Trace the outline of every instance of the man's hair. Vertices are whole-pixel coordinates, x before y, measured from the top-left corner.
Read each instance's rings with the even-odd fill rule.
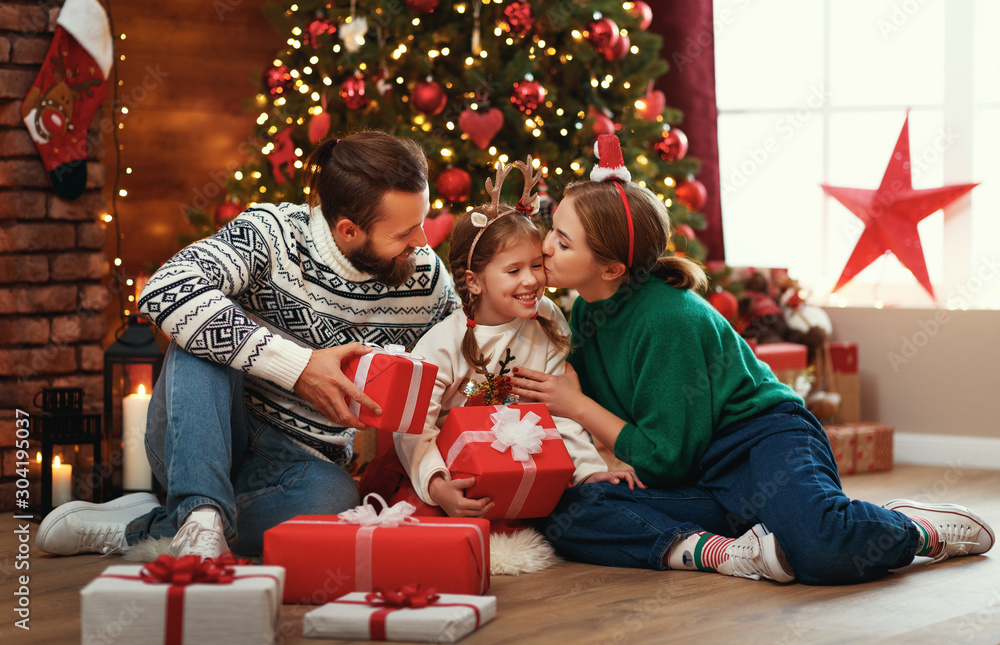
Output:
[[[384,195],[392,190],[410,193],[421,193],[427,186],[427,161],[422,149],[412,140],[394,136],[378,131],[362,131],[339,139],[331,138],[319,145],[307,159],[303,183],[308,187],[308,204],[313,207],[319,205],[325,218],[333,227],[342,217],[350,220],[366,232],[387,215],[380,209]]]

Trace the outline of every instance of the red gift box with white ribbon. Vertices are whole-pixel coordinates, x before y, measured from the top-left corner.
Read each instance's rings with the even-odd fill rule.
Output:
[[[288,604],[324,604],[350,592],[400,587],[418,580],[443,593],[482,595],[490,585],[489,522],[479,518],[413,517],[413,504],[401,501],[389,507],[379,495],[370,493],[360,506],[337,515],[299,515],[264,532],[263,563],[283,566],[286,571],[284,602]],[[370,499],[382,502],[382,510],[378,511]]]
[[[402,345],[387,345],[383,347],[372,345],[373,350],[361,356],[354,356],[342,364],[342,372],[382,408],[382,415],[378,416],[355,400],[348,399],[350,412],[369,426],[380,429],[420,435],[423,431],[438,367],[406,352]]]
[[[452,408],[437,438],[437,446],[453,479],[473,477],[477,482],[465,491],[466,498],[490,497],[496,506],[483,517],[488,519],[539,518],[551,513],[571,479],[575,467],[544,403],[506,406],[473,406]]]

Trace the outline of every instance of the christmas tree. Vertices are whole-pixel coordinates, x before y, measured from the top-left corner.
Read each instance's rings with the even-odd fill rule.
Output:
[[[595,161],[594,143],[598,134],[617,133],[634,179],[663,197],[676,229],[674,252],[702,259],[704,252],[693,231],[703,227],[704,188],[693,177],[699,162],[686,156],[687,140],[676,126],[683,115],[665,105],[663,92],[653,90],[653,81],[668,69],[659,54],[662,38],[646,31],[653,14],[645,2],[545,0],[460,0],[451,4],[432,0],[360,0],[334,2],[303,0],[278,6],[269,5],[264,12],[288,43],[261,76],[261,90],[248,105],[257,113],[254,158],[229,178],[227,199],[213,214],[192,210],[187,215],[196,228],[194,239],[208,235],[254,202],[306,201],[298,177],[310,152],[322,139],[363,129],[379,129],[412,138],[423,147],[429,159],[432,212],[449,218],[486,199],[483,185],[497,163],[523,159],[530,153],[540,166],[550,199],[539,215],[543,226],[567,183],[586,178]],[[447,237],[450,221],[429,221],[428,236],[433,246]]]

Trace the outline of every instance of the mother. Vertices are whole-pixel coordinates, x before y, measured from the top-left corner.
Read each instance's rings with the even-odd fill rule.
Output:
[[[574,349],[565,375],[554,377],[532,371],[516,370],[515,391],[522,399],[546,402],[554,415],[572,418],[635,470],[647,489],[598,482],[567,489],[557,509],[539,526],[563,557],[609,566],[698,569],[745,577],[819,584],[843,584],[871,580],[910,563],[916,555],[944,558],[985,552],[993,546],[994,532],[981,517],[961,506],[894,500],[881,507],[845,496],[825,431],[790,388],[780,383],[725,320],[696,292],[707,283],[700,266],[683,258],[661,256],[669,242],[669,219],[663,203],[649,190],[630,181],[615,137],[604,135],[599,142],[601,162],[589,181],[570,185],[553,217],[553,228],[543,243],[548,284],[579,291],[570,319]]]

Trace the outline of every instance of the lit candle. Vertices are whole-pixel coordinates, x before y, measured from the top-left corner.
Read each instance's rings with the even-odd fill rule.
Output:
[[[59,457],[55,456],[52,467],[52,500],[53,508],[72,500],[72,466],[69,464],[62,465]]]
[[[134,491],[152,490],[152,474],[145,450],[144,441],[148,409],[151,397],[145,393],[144,385],[140,385],[136,394],[127,395],[123,400],[123,420],[122,427],[124,447],[123,471],[123,486],[125,490]]]

